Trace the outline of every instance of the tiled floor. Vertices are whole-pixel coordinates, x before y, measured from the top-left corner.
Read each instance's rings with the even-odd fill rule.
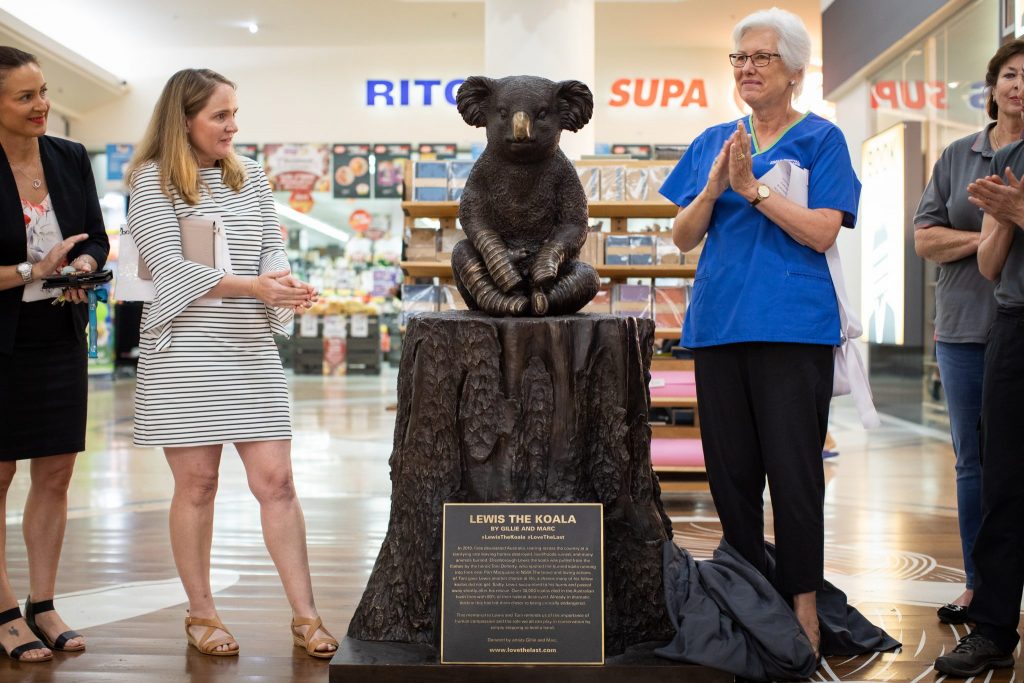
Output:
[[[238,457],[224,457],[216,516],[213,561],[220,613],[242,644],[241,658],[214,659],[187,650],[182,632],[183,600],[167,541],[166,514],[172,489],[169,471],[160,452],[131,446],[132,381],[95,379],[90,394],[89,450],[80,457],[71,490],[70,516],[58,592],[64,617],[90,639],[86,653],[58,656],[52,664],[19,665],[0,658],[0,681],[327,681],[327,665],[293,649],[287,630],[289,611],[261,538],[257,505],[247,489]],[[818,680],[934,681],[931,660],[951,648],[963,630],[937,624],[934,608],[958,594],[963,580],[956,527],[952,455],[947,438],[888,420],[880,429],[864,433],[848,405],[838,400],[830,427],[841,455],[826,462],[826,561],[828,578],[845,590],[865,613],[905,643],[900,653],[850,659],[832,658],[816,674]],[[292,378],[295,433],[293,454],[296,482],[306,513],[311,562],[319,606],[328,626],[340,637],[361,594],[387,526],[389,506],[388,460],[394,424],[395,373],[388,369],[383,377]],[[680,543],[700,558],[709,555],[721,534],[708,493],[687,491],[664,494]],[[17,593],[27,591],[25,556],[18,526],[28,478],[19,473],[7,504],[9,571]],[[1020,664],[1015,672],[1001,672],[989,680],[1008,681],[1024,670]]]

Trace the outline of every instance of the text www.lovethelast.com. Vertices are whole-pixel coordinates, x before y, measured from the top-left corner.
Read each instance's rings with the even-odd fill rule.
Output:
[[[557,653],[557,648],[518,647],[493,647],[488,649],[491,654],[552,654]]]

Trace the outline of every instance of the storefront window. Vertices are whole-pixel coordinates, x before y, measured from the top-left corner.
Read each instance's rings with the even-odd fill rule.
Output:
[[[1000,44],[1000,0],[976,0],[933,32],[898,55],[870,78],[870,105],[876,135],[903,122],[919,121],[924,177],[908,185],[906,201],[915,206],[936,159],[951,142],[980,130],[989,120],[986,112],[987,96],[984,79],[989,59]],[[905,331],[911,343],[871,344],[871,378],[876,390],[876,403],[881,411],[936,427],[948,428],[944,397],[934,351],[934,297],[938,266],[925,261],[922,268],[907,268],[905,286],[906,293],[905,325],[914,325]],[[904,246],[911,249],[913,225],[907,216],[890,216],[895,223],[904,223]],[[867,186],[861,201],[876,207],[890,192],[883,186],[874,197]],[[911,254],[906,264],[919,265]],[[861,277],[871,278],[869,271]],[[911,186],[919,181],[922,187]]]
[[[984,77],[988,61],[999,45],[998,0],[977,0],[941,27],[894,59],[871,78],[871,107],[875,117],[875,132],[881,131],[901,121],[913,120],[926,122],[925,149],[930,164],[941,150],[952,141],[979,129],[986,123]]]

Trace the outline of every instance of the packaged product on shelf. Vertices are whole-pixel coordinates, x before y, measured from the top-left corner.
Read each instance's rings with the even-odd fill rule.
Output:
[[[307,313],[302,315],[296,316],[297,320],[296,327],[298,331],[298,337],[303,338],[321,338],[320,316],[312,313]]]
[[[629,238],[630,246],[629,265],[651,265],[654,263],[655,251],[655,240],[653,235],[631,235]]]
[[[576,161],[575,168],[578,176],[580,180],[589,203],[601,200],[600,189],[600,174],[596,166],[581,165]]]
[[[406,231],[406,238],[405,261],[436,261],[438,249],[438,230],[431,228],[413,228]]]
[[[613,291],[612,304],[612,314],[628,317],[651,318],[651,285],[616,284]]]
[[[604,243],[605,247],[604,252],[604,263],[607,265],[628,265],[630,261],[631,248],[630,236],[626,235],[610,235],[605,236]]]
[[[666,232],[656,236],[656,243],[655,247],[656,253],[656,263],[662,265],[679,265],[682,261],[682,254],[678,248],[673,242],[671,233]]]
[[[657,201],[668,202],[665,198],[660,195],[659,190],[673,168],[669,165],[651,166],[647,168],[647,199],[653,201]]]
[[[444,161],[418,161],[413,164],[413,200],[418,201],[446,201],[448,196],[448,164]]]
[[[439,311],[464,310],[469,310],[462,296],[455,285],[444,284],[439,286]]]
[[[690,286],[686,285],[683,286],[654,286],[654,313],[657,328],[681,329],[685,315]]]
[[[407,325],[409,316],[415,313],[438,311],[438,292],[434,285],[403,284],[401,289],[402,295],[402,304],[401,325]]]
[[[624,200],[625,194],[625,168],[621,166],[600,166],[600,197],[601,201],[620,201]]]
[[[602,285],[595,297],[580,311],[584,313],[592,313],[611,314],[612,285]]]
[[[459,201],[467,179],[473,166],[476,161],[457,160],[448,161],[448,201]]]
[[[347,341],[345,337],[325,337],[323,341],[323,355],[322,374],[325,376],[342,376],[346,374],[346,350]]]
[[[586,241],[583,246],[578,257],[580,261],[596,267],[602,263],[602,249],[604,242],[604,234],[598,231],[591,230],[587,235]]]
[[[463,230],[455,228],[443,228],[440,232],[440,247],[437,258],[438,261],[451,261],[452,252],[456,244],[464,238],[465,234]]]
[[[648,193],[647,168],[641,167],[628,167],[625,169],[624,182],[624,200],[633,202],[646,201],[648,197]]]

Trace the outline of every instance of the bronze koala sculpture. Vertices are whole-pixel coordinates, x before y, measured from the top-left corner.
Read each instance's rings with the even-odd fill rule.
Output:
[[[459,217],[467,238],[456,244],[451,255],[455,282],[469,307],[497,316],[556,315],[575,313],[592,299],[601,285],[595,268],[575,260],[586,239],[588,223],[587,198],[572,164],[558,146],[561,130],[577,131],[590,120],[593,110],[593,96],[586,84],[573,80],[554,82],[540,77],[516,76],[497,79],[476,76],[466,79],[457,93],[457,108],[471,126],[486,127],[487,146],[472,168],[461,198]]]

